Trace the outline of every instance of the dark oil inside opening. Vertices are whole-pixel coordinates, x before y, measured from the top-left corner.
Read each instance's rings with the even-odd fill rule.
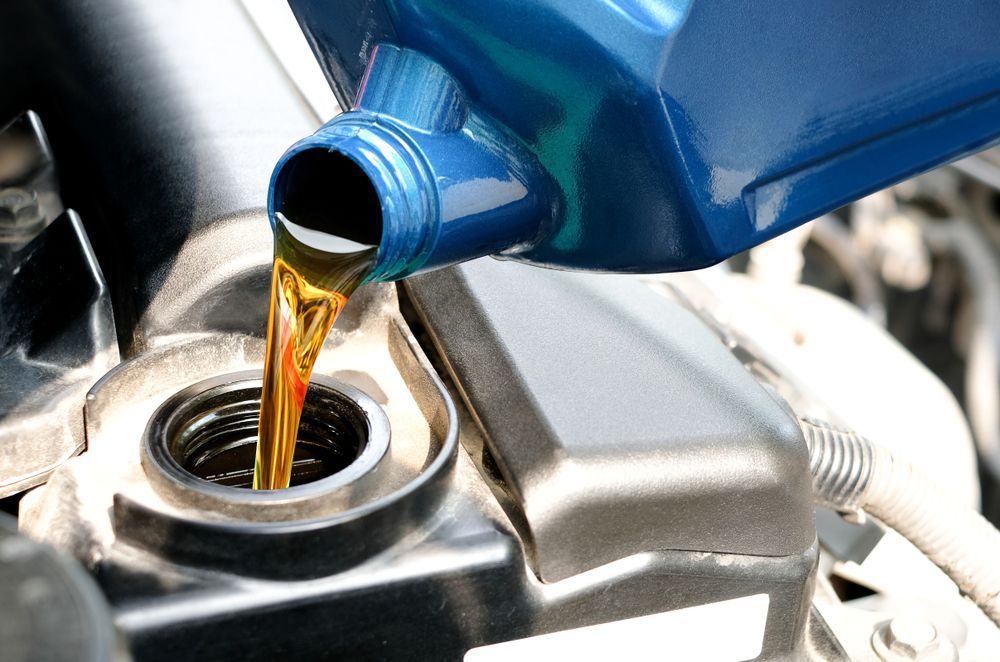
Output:
[[[252,489],[257,440],[260,390],[258,386],[251,394],[243,392],[221,394],[204,402],[180,426],[169,445],[170,453],[182,468],[201,479],[221,485]],[[344,469],[357,459],[367,444],[367,428],[365,416],[359,407],[345,396],[312,387],[306,397],[293,460],[290,486],[303,485],[332,475]]]
[[[204,452],[189,457],[184,468],[199,478],[221,485],[248,489],[252,488],[257,439],[255,429],[253,436],[231,443],[222,443],[220,448],[203,449]],[[347,467],[354,459],[322,444],[311,443],[300,438],[296,446],[293,460],[290,486],[306,484],[334,474]]]

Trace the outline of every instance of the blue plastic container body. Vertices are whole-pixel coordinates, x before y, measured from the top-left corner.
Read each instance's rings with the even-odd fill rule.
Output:
[[[533,0],[289,0],[333,88],[355,108],[291,149],[276,167],[270,199],[272,214],[282,197],[280,171],[298,151],[319,147],[341,151],[357,161],[374,180],[383,199],[384,231],[377,278],[390,279],[489,253],[561,268],[624,272],[679,271],[711,265],[872,191],[996,143],[1000,137],[1000,4],[997,0],[882,2],[851,0]]]

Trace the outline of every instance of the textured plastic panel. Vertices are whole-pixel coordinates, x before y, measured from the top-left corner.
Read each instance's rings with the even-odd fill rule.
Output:
[[[460,83],[474,106],[506,126],[534,153],[555,184],[554,221],[544,239],[518,257],[535,262],[587,269],[646,272],[704,267],[874,190],[993,143],[1000,134],[1000,2],[973,0],[960,4],[938,0],[914,4],[784,0],[765,3],[700,0],[562,0],[469,2],[465,0],[373,0],[346,4],[321,0],[290,0],[307,35],[337,90],[358,90],[358,67],[374,41],[383,40],[423,53],[443,65]],[[414,80],[407,92],[417,104],[425,90]]]
[[[486,259],[407,280],[408,289],[487,438],[488,445],[519,511],[511,519],[524,521],[540,576],[550,582],[641,551],[668,549],[774,556],[800,553],[815,539],[807,451],[794,420],[748,373],[713,334],[687,310],[659,296],[634,279],[547,271]]]

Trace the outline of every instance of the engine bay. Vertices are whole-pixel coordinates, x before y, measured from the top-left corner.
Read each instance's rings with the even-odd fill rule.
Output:
[[[1000,147],[987,150],[872,194],[706,270],[670,274],[618,275],[564,272],[486,257],[393,282],[368,282],[352,296],[322,347],[305,400],[288,489],[251,490],[274,256],[266,201],[272,166],[291,143],[340,111],[289,11],[281,3],[229,1],[19,0],[0,5],[0,356],[0,503],[6,514],[0,532],[0,658],[14,660],[497,659],[553,657],[647,659],[977,660],[1000,652],[1000,633],[983,603],[899,523],[876,508],[877,456],[853,432],[934,481],[933,501],[976,514],[968,527],[1000,522]],[[832,485],[818,484],[823,462]]]

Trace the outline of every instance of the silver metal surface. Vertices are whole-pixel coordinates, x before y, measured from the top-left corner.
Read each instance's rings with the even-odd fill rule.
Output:
[[[0,130],[0,244],[7,244],[6,249],[23,245],[39,234],[46,225],[54,221],[64,210],[58,187],[53,156],[41,121],[37,114],[31,111],[25,111]]]
[[[47,136],[37,115],[26,111],[0,131],[0,376],[0,497],[10,496],[42,482],[62,461],[83,450],[82,397],[91,383],[118,361],[114,323],[107,286],[82,223],[74,211],[64,211]]]
[[[881,659],[887,662],[900,662],[908,660],[922,660],[928,662],[957,662],[959,658],[957,649],[948,639],[939,633],[932,623],[913,617],[901,616],[892,619],[880,627],[872,636],[872,646]]]
[[[16,520],[0,512],[0,657],[6,662],[125,662],[126,658],[119,652],[108,606],[93,580],[71,559],[66,558],[49,547],[32,541],[16,532]]]
[[[442,402],[435,377],[405,325],[400,327],[393,286],[365,287],[349,305],[317,370],[364,390],[383,407],[393,429],[389,454],[376,473],[380,489],[347,491],[323,506],[338,528],[358,520],[364,533],[337,540],[325,538],[318,518],[261,522],[205,508],[193,494],[189,505],[161,498],[140,465],[139,440],[152,410],[182,386],[212,374],[261,365],[262,341],[252,338],[206,334],[179,337],[120,366],[94,387],[86,407],[91,450],[63,466],[46,486],[27,495],[22,502],[22,528],[70,552],[95,569],[114,608],[116,623],[128,636],[138,659],[268,659],[277,648],[307,657],[336,651],[340,656],[406,659],[455,659],[470,647],[762,593],[770,597],[762,643],[763,659],[790,655],[801,646],[817,549],[811,545],[793,555],[775,557],[683,551],[644,551],[552,584],[540,581],[525,563],[523,543],[483,478],[482,436],[467,412],[458,411],[463,448],[441,486],[440,501],[422,501],[407,509],[414,525],[400,529],[377,518],[394,491],[435,471],[435,450],[452,420]],[[312,531],[292,548],[275,543],[274,534],[300,524]],[[577,543],[600,547],[602,540]]]
[[[113,538],[111,505],[124,499],[146,509],[183,518],[245,521],[244,513],[218,508],[207,510],[198,492],[192,491],[186,505],[175,496],[167,501],[150,483],[140,464],[141,439],[155,409],[176,392],[201,380],[222,373],[261,367],[264,341],[246,336],[207,334],[179,338],[117,367],[98,382],[88,394],[85,413],[89,451],[56,475],[44,491],[27,496],[22,503],[22,526],[37,537],[71,549],[88,549],[83,558],[96,558],[105,553],[104,544]],[[400,342],[398,328],[389,312],[394,305],[394,286],[371,286],[353,299],[330,338],[314,373],[330,375],[369,394],[387,414],[394,440],[380,465],[377,482],[353,484],[305,508],[255,513],[254,519],[305,519],[321,515],[328,516],[383,499],[421,476],[441,448],[448,434],[446,421],[434,420],[433,428],[421,409],[422,403],[411,392],[393,358],[391,346]]]
[[[43,482],[65,460],[83,450],[85,443],[82,413],[83,397],[92,383],[119,361],[110,297],[79,218],[72,210],[63,213],[33,240],[9,255],[11,262],[0,265],[0,374],[3,378],[0,387],[0,496],[13,495]]]
[[[200,443],[185,425],[194,421],[205,431],[207,427],[232,428],[235,422],[227,417],[222,401],[235,394],[250,409],[254,427],[259,409],[262,375],[261,371],[244,371],[210,377],[175,393],[153,413],[143,433],[142,464],[146,477],[160,496],[181,508],[194,507],[248,521],[290,520],[321,516],[333,512],[333,505],[345,502],[342,492],[349,488],[353,494],[377,491],[378,485],[363,487],[363,483],[376,483],[380,477],[379,466],[389,448],[390,428],[388,419],[377,403],[361,390],[321,374],[312,374],[299,428],[301,432],[321,424],[332,431],[324,440],[336,446],[338,432],[354,426],[348,415],[356,415],[358,427],[364,428],[357,455],[344,467],[335,473],[304,484],[277,490],[255,490],[214,483],[194,475],[185,468],[182,445]],[[224,446],[198,452],[212,453],[225,450]],[[251,445],[256,444],[255,435],[247,435]],[[232,444],[231,436],[225,443]]]
[[[748,374],[711,331],[681,306],[663,300],[634,278],[561,273],[485,259],[408,280],[406,286],[456,383],[484,431],[489,454],[499,469],[515,523],[521,523],[533,563],[544,581],[556,581],[631,554],[658,548],[771,556],[798,555],[815,540],[807,455],[803,439],[785,409]]]

